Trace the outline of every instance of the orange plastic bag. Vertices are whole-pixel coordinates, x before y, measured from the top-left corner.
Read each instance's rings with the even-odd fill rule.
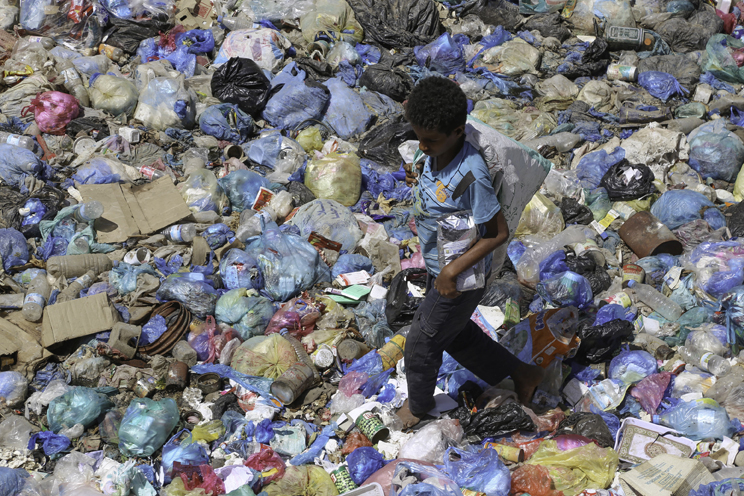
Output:
[[[514,496],[518,495],[527,494],[531,496],[563,496],[563,492],[553,489],[553,482],[546,467],[531,465],[522,465],[512,472],[511,479],[511,489],[510,494]]]

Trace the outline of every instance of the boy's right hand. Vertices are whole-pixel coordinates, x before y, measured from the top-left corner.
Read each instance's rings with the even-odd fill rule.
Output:
[[[417,178],[422,169],[422,166],[417,166],[415,173],[414,170],[413,164],[408,163],[403,166],[406,173],[406,186],[411,187],[419,182]]]

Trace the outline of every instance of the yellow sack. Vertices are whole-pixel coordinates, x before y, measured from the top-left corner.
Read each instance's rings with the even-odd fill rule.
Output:
[[[248,375],[265,377],[271,379],[277,379],[298,360],[297,356],[291,344],[279,334],[272,334],[255,345],[254,337],[243,343],[234,353],[230,366],[237,371]]]
[[[330,476],[323,468],[314,465],[290,466],[282,478],[273,482],[263,489],[270,496],[336,496],[339,494]]]
[[[355,205],[360,198],[361,190],[362,176],[359,157],[354,154],[345,154],[333,152],[320,159],[308,161],[305,175],[305,185],[317,198],[334,200],[347,207]]]
[[[540,193],[536,193],[526,207],[522,214],[514,237],[520,239],[530,235],[536,235],[549,240],[564,230],[564,222],[561,210],[546,197]]]
[[[742,167],[739,173],[735,182],[734,189],[733,193],[735,200],[739,202],[744,201],[744,167]]]

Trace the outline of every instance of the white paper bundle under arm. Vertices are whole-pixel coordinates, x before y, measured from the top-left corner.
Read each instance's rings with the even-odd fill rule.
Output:
[[[450,214],[445,214],[437,219],[437,247],[440,270],[469,250],[480,238],[479,231],[472,215],[467,210]],[[476,264],[459,274],[457,278],[456,287],[457,291],[467,291],[485,287],[485,263],[483,259]]]

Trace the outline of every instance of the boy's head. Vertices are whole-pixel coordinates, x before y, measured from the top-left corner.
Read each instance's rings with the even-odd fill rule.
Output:
[[[464,133],[467,116],[467,98],[458,85],[449,79],[438,77],[430,77],[420,81],[411,92],[406,103],[405,114],[408,121],[419,139],[421,151],[432,157],[439,156],[456,146]]]

